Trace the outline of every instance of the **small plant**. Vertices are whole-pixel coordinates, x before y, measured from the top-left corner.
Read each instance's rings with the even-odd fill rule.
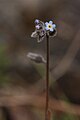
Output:
[[[35,21],[35,31],[30,35],[32,36],[30,37],[37,38],[37,42],[39,43],[44,40],[45,37],[46,39],[46,60],[41,56],[43,55],[39,55],[34,53],[28,53],[27,57],[28,55],[28,59],[29,58],[34,61],[38,63],[45,63],[46,65],[46,101],[45,116],[45,120],[50,120],[50,116],[49,103],[49,60],[50,52],[49,54],[50,45],[49,38],[52,37],[56,36],[57,33],[56,26],[53,22],[54,21],[45,22],[45,23],[37,19]]]

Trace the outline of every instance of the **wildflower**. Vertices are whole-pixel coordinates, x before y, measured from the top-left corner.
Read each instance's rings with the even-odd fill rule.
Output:
[[[38,31],[40,29],[40,25],[36,25],[35,27]]]
[[[46,22],[45,25],[45,29],[48,31],[53,32],[56,27],[55,23],[54,25],[52,21],[48,21],[50,22]]]
[[[37,19],[35,21],[35,30],[31,35],[31,37],[37,38],[37,41],[40,42],[43,40],[46,35],[54,37],[55,36],[57,32],[56,29],[56,25],[51,21],[45,23]]]
[[[31,35],[31,37],[37,38],[37,41],[40,42],[43,40],[46,34],[45,25],[43,22],[37,19],[35,21],[35,30]]]
[[[35,21],[35,24],[38,24],[39,22],[39,20],[37,18]]]

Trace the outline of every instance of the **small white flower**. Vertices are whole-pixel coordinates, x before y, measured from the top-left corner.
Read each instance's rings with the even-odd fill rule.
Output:
[[[56,27],[55,23],[54,25],[52,21],[48,21],[50,22],[46,22],[45,24],[45,28],[48,32],[49,31],[53,32]]]

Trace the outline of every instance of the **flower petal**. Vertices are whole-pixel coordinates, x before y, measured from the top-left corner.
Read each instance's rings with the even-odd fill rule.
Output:
[[[47,27],[49,23],[47,22],[45,24]]]
[[[56,26],[57,25],[53,24],[53,28],[56,28]]]
[[[38,24],[39,22],[38,18],[37,20],[36,18],[35,23]]]
[[[53,32],[53,28],[51,28],[50,31]]]
[[[48,26],[44,28],[47,30],[49,30]]]
[[[34,26],[37,28],[35,29],[40,29],[40,26],[38,25]]]
[[[53,24],[53,21],[49,21],[49,24]]]

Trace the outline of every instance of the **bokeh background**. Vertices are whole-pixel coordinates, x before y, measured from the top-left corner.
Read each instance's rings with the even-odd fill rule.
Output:
[[[46,40],[45,40],[39,44],[34,38],[31,38],[31,35],[34,30],[34,20],[39,19],[45,22],[52,19],[57,26],[57,36],[54,38],[50,38],[50,83],[49,87],[51,118],[53,120],[80,120],[80,0],[0,0],[0,120],[44,120],[45,112],[45,73],[46,69],[45,68],[45,64],[38,64],[28,59],[27,54],[30,52],[41,54],[46,60]]]

